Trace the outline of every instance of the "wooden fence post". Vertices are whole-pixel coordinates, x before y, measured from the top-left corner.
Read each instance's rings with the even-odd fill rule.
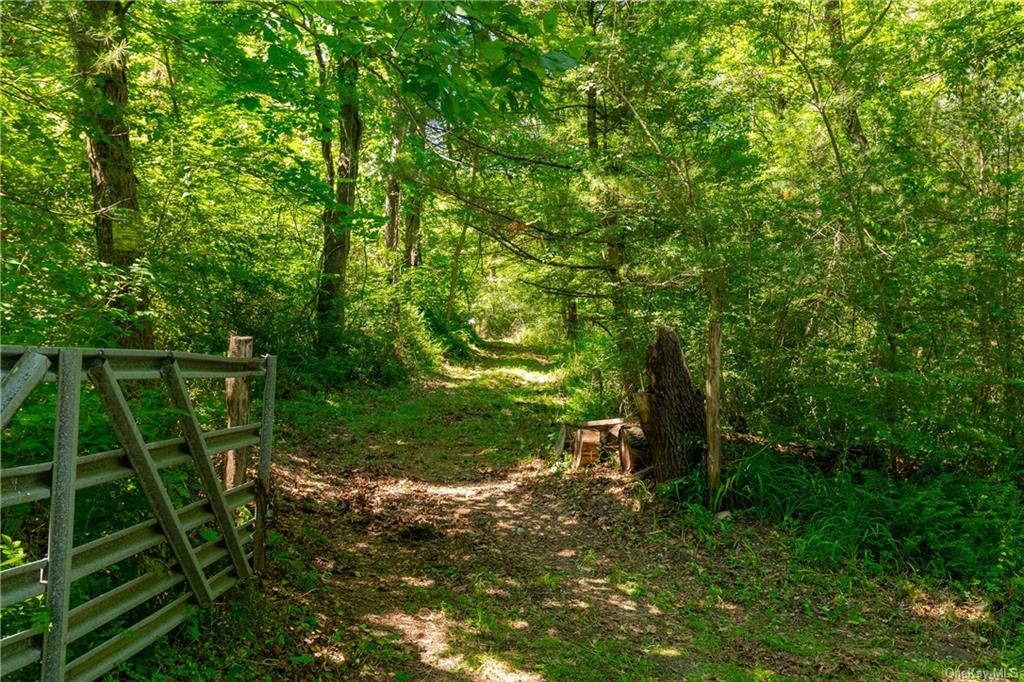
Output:
[[[229,428],[250,423],[251,418],[250,403],[250,377],[227,377],[225,382],[227,409],[227,424]],[[241,484],[245,481],[250,458],[250,447],[244,447],[236,450],[228,450],[226,454],[224,480],[226,490]],[[253,336],[230,336],[227,356],[251,358],[253,354]]]

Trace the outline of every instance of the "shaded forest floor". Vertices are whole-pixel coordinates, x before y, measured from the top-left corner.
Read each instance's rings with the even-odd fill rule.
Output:
[[[982,636],[985,608],[904,580],[873,581],[860,576],[823,571],[794,560],[785,531],[739,518],[719,521],[651,501],[644,488],[607,465],[578,473],[550,459],[550,440],[559,407],[558,366],[529,349],[493,343],[472,359],[418,384],[384,389],[359,387],[323,398],[284,395],[280,408],[281,432],[274,470],[277,504],[270,545],[271,573],[204,618],[199,631],[218,626],[225,635],[186,649],[172,639],[159,647],[158,666],[168,677],[213,679],[550,680],[941,679],[948,668],[991,668],[996,656]]]

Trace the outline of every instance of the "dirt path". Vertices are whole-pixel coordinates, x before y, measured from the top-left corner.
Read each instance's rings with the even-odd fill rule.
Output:
[[[260,616],[253,628],[261,642],[250,651],[243,670],[252,677],[326,679],[436,680],[857,679],[935,679],[948,666],[971,664],[979,647],[972,607],[891,585],[879,586],[853,576],[822,574],[793,560],[779,531],[739,521],[720,523],[692,511],[666,515],[644,504],[645,490],[608,467],[574,473],[545,457],[558,407],[557,368],[541,356],[517,347],[494,345],[478,357],[420,386],[382,390],[358,389],[341,398],[284,399],[284,431],[274,472],[279,500],[271,545],[272,575],[249,597]]]

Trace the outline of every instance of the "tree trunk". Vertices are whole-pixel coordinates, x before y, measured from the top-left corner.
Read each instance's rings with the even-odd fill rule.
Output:
[[[705,391],[706,397],[706,424],[707,458],[706,466],[707,504],[709,509],[716,512],[716,501],[721,469],[721,436],[719,419],[720,405],[721,366],[720,362],[722,326],[718,314],[713,304],[713,316],[708,327],[708,345],[706,383]]]
[[[605,214],[602,223],[605,240],[604,258],[611,286],[610,299],[614,313],[613,334],[620,361],[623,395],[629,397],[641,386],[641,372],[636,362],[636,347],[632,316],[626,296],[624,279],[621,270],[627,254],[623,229],[619,224],[617,212],[617,198],[609,192],[603,199]],[[600,165],[600,153],[598,119],[598,92],[596,83],[591,83],[586,89],[586,121],[587,143],[591,161],[596,166]],[[601,20],[597,12],[597,3],[592,1],[587,4],[588,22],[592,35],[596,37]],[[608,165],[603,171],[613,175],[619,171],[613,163]]]
[[[328,176],[334,185],[334,203],[323,211],[324,243],[322,257],[322,273],[318,294],[317,306],[319,351],[325,352],[339,343],[344,332],[345,322],[345,297],[349,256],[351,248],[351,215],[355,208],[362,126],[359,110],[357,89],[358,75],[358,64],[355,58],[347,58],[337,54],[336,79],[338,98],[338,148],[336,169],[330,168],[330,147],[325,147],[324,154],[328,169]]]
[[[401,186],[397,178],[392,175],[387,178],[385,198],[385,214],[387,218],[385,226],[385,248],[390,251],[397,251],[399,243],[400,200]]]
[[[393,111],[391,141],[389,156],[389,173],[386,184],[385,199],[385,214],[387,218],[385,225],[385,245],[387,250],[397,252],[399,247],[400,221],[401,185],[395,173],[395,165],[404,136],[405,123],[402,117],[400,109],[396,102]]]
[[[225,393],[227,409],[227,426],[230,428],[250,423],[251,416],[250,401],[251,378],[247,377],[227,377],[225,381]],[[250,447],[227,450],[225,460],[224,485],[226,489],[234,487],[244,482],[248,468],[251,451]],[[229,339],[228,357],[253,358],[253,337],[232,335]]]
[[[572,347],[575,348],[578,332],[578,305],[576,299],[569,299],[566,304],[566,333],[567,339]]]
[[[705,419],[703,399],[694,386],[683,356],[678,335],[673,329],[660,328],[655,341],[648,346],[646,362],[649,379],[648,390],[637,394],[637,405],[642,427],[648,441],[650,454],[658,481],[666,481],[685,476],[702,460],[705,447]]]
[[[137,185],[129,132],[125,119],[128,97],[126,51],[122,48],[127,39],[124,20],[129,3],[98,0],[91,2],[77,2],[70,7],[69,22],[75,50],[83,119],[88,123],[86,146],[91,178],[94,224],[99,260],[126,271],[143,255],[143,243],[140,231],[142,221],[137,194]],[[135,291],[119,290],[114,306],[127,313],[118,338],[123,346],[151,349],[153,342],[151,325],[143,314],[149,307],[149,289],[141,284]]]
[[[413,268],[418,266],[421,260],[420,251],[420,230],[423,201],[419,198],[413,198],[405,216],[405,227],[403,239],[404,243],[404,263],[407,268]]]
[[[827,0],[824,6],[824,14],[825,22],[828,27],[829,41],[833,56],[842,68],[843,62],[839,59],[846,46],[841,4],[841,0]],[[840,108],[844,124],[844,130],[848,141],[855,145],[855,149],[862,151],[868,147],[868,140],[864,134],[857,107],[852,104],[841,104]],[[841,92],[845,83],[839,81],[836,89]]]
[[[464,222],[460,236],[454,255],[449,290],[446,307],[446,323],[450,324],[453,314],[453,309],[459,269],[459,263],[467,232],[468,224]]]

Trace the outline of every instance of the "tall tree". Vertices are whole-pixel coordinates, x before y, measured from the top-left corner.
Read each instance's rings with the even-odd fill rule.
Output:
[[[321,352],[327,352],[341,341],[345,326],[345,301],[352,233],[352,223],[356,203],[362,133],[358,88],[359,63],[357,56],[344,54],[338,50],[331,55],[334,63],[333,70],[321,57],[320,64],[325,83],[332,76],[333,94],[337,109],[335,127],[337,148],[335,161],[330,139],[323,140],[322,149],[328,183],[333,190],[333,202],[323,210],[323,236],[322,269],[317,299],[318,327],[318,345]]]
[[[86,147],[91,179],[94,228],[99,259],[127,273],[143,254],[142,222],[129,128],[125,117],[129,99],[127,69],[128,40],[125,22],[126,14],[132,3],[115,0],[76,1],[68,7],[68,21],[75,50],[77,71],[76,80],[80,97],[80,118],[86,127]],[[115,305],[123,311],[121,342],[129,347],[148,348],[153,345],[152,328],[145,313],[149,305],[149,286],[124,284],[120,289]]]

